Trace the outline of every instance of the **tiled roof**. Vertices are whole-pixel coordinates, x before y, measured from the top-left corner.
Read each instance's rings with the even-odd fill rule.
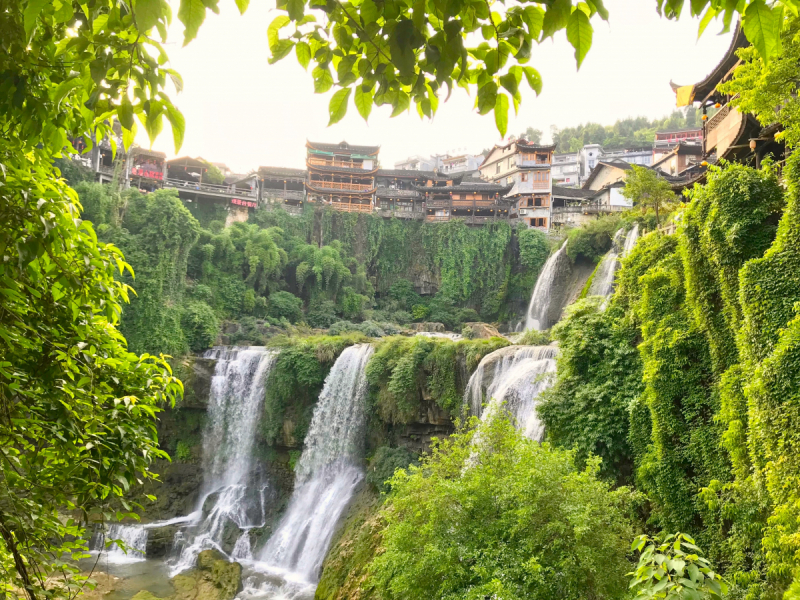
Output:
[[[435,172],[431,171],[403,170],[404,169],[379,169],[375,177],[403,177],[425,179],[435,179],[437,176]]]
[[[374,155],[378,153],[380,149],[380,146],[369,146],[351,145],[344,141],[337,144],[322,143],[307,141],[307,147],[326,152],[343,152],[367,155]]]
[[[258,174],[262,176],[282,177],[305,178],[307,173],[307,169],[300,169],[279,167],[262,166],[258,168]]]
[[[577,188],[564,187],[556,185],[552,185],[552,197],[574,198],[585,199],[593,197],[596,193],[596,191],[592,190]]]

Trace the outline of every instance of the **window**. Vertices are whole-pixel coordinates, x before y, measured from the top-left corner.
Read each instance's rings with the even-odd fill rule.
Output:
[[[533,199],[528,197],[526,206],[531,207],[533,207]]]
[[[534,206],[539,207],[543,206],[542,205],[542,198],[538,197],[536,197],[534,201]]]
[[[507,183],[509,184],[513,183],[513,177],[509,176],[507,178]]]
[[[499,162],[498,162],[496,166],[496,174],[499,174],[501,169],[501,166]]]
[[[528,174],[526,173],[522,173],[521,176],[521,181],[523,182],[527,182],[528,180]]]

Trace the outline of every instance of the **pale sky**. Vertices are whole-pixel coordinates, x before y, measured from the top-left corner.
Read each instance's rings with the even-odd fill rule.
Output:
[[[223,162],[239,173],[261,166],[304,167],[305,140],[381,145],[380,164],[386,168],[411,155],[466,151],[476,154],[500,141],[492,114],[481,116],[473,109],[474,99],[458,88],[447,103],[441,102],[434,120],[421,120],[415,111],[390,119],[391,107],[375,107],[366,124],[352,104],[345,119],[328,128],[328,101],[335,88],[323,95],[314,94],[312,77],[296,61],[293,53],[275,65],[268,65],[267,26],[277,14],[273,1],[253,0],[244,16],[240,16],[232,0],[220,1],[221,15],[209,14],[196,39],[182,49],[182,28],[176,17],[167,47],[173,67],[184,77],[184,91],[172,97],[186,118],[186,135],[180,155],[200,156],[212,162]],[[695,83],[705,77],[722,58],[732,35],[715,35],[722,25],[712,24],[698,42],[696,20],[669,21],[656,15],[656,0],[605,0],[611,17],[608,24],[595,17],[593,46],[578,73],[564,30],[534,49],[530,64],[540,71],[544,84],[539,98],[524,84],[519,115],[510,115],[508,133],[518,134],[530,126],[542,130],[548,138],[551,124],[561,128],[591,121],[607,125],[629,116],[663,117],[674,109],[675,97],[669,86],[670,79],[681,84]],[[175,157],[171,134],[167,126],[153,147]],[[136,141],[144,147],[150,145],[142,126]]]

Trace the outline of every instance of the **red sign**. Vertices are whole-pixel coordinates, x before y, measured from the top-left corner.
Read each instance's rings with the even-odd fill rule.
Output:
[[[243,206],[249,208],[254,208],[258,207],[256,202],[239,199],[234,197],[231,201],[232,204]]]
[[[131,174],[133,175],[150,178],[151,179],[163,180],[163,172],[159,171],[155,171],[138,167],[133,167],[131,170]]]

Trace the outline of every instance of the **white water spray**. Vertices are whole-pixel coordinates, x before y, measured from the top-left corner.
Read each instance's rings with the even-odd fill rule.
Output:
[[[92,550],[105,553],[108,562],[116,564],[132,563],[146,560],[145,554],[148,536],[148,531],[144,526],[115,524],[109,526],[104,537],[101,533],[97,535],[92,546]],[[126,551],[114,543],[105,549],[105,540],[118,539],[124,543]]]
[[[197,556],[202,550],[214,548],[224,553],[223,539],[232,524],[246,535],[248,529],[265,525],[264,486],[251,481],[251,467],[255,433],[265,392],[265,384],[277,354],[260,347],[237,348],[216,348],[208,351],[205,357],[217,359],[208,408],[208,423],[204,436],[204,463],[206,467],[203,490],[197,509],[194,514],[197,518],[192,527],[176,534],[173,550],[175,554],[171,562],[171,575],[193,567]],[[249,558],[249,539],[246,546],[240,535],[234,548],[237,559]]]
[[[528,438],[541,441],[544,435],[544,427],[537,415],[536,408],[541,393],[552,385],[552,375],[556,369],[557,348],[550,346],[509,346],[489,354],[482,359],[477,369],[470,378],[463,398],[471,413],[484,419],[490,418],[500,407],[504,407],[511,415],[517,428]]]
[[[553,325],[552,308],[554,284],[563,271],[571,265],[570,260],[566,253],[567,240],[565,241],[559,250],[550,256],[543,267],[537,279],[530,301],[527,313],[525,330],[545,330]]]
[[[268,571],[279,574],[287,580],[313,583],[318,580],[323,559],[328,549],[337,523],[363,476],[360,465],[365,419],[365,401],[367,389],[365,370],[373,351],[370,345],[360,344],[346,349],[337,360],[328,376],[316,406],[302,456],[297,464],[295,489],[286,512],[280,524],[262,551],[260,556]]]

